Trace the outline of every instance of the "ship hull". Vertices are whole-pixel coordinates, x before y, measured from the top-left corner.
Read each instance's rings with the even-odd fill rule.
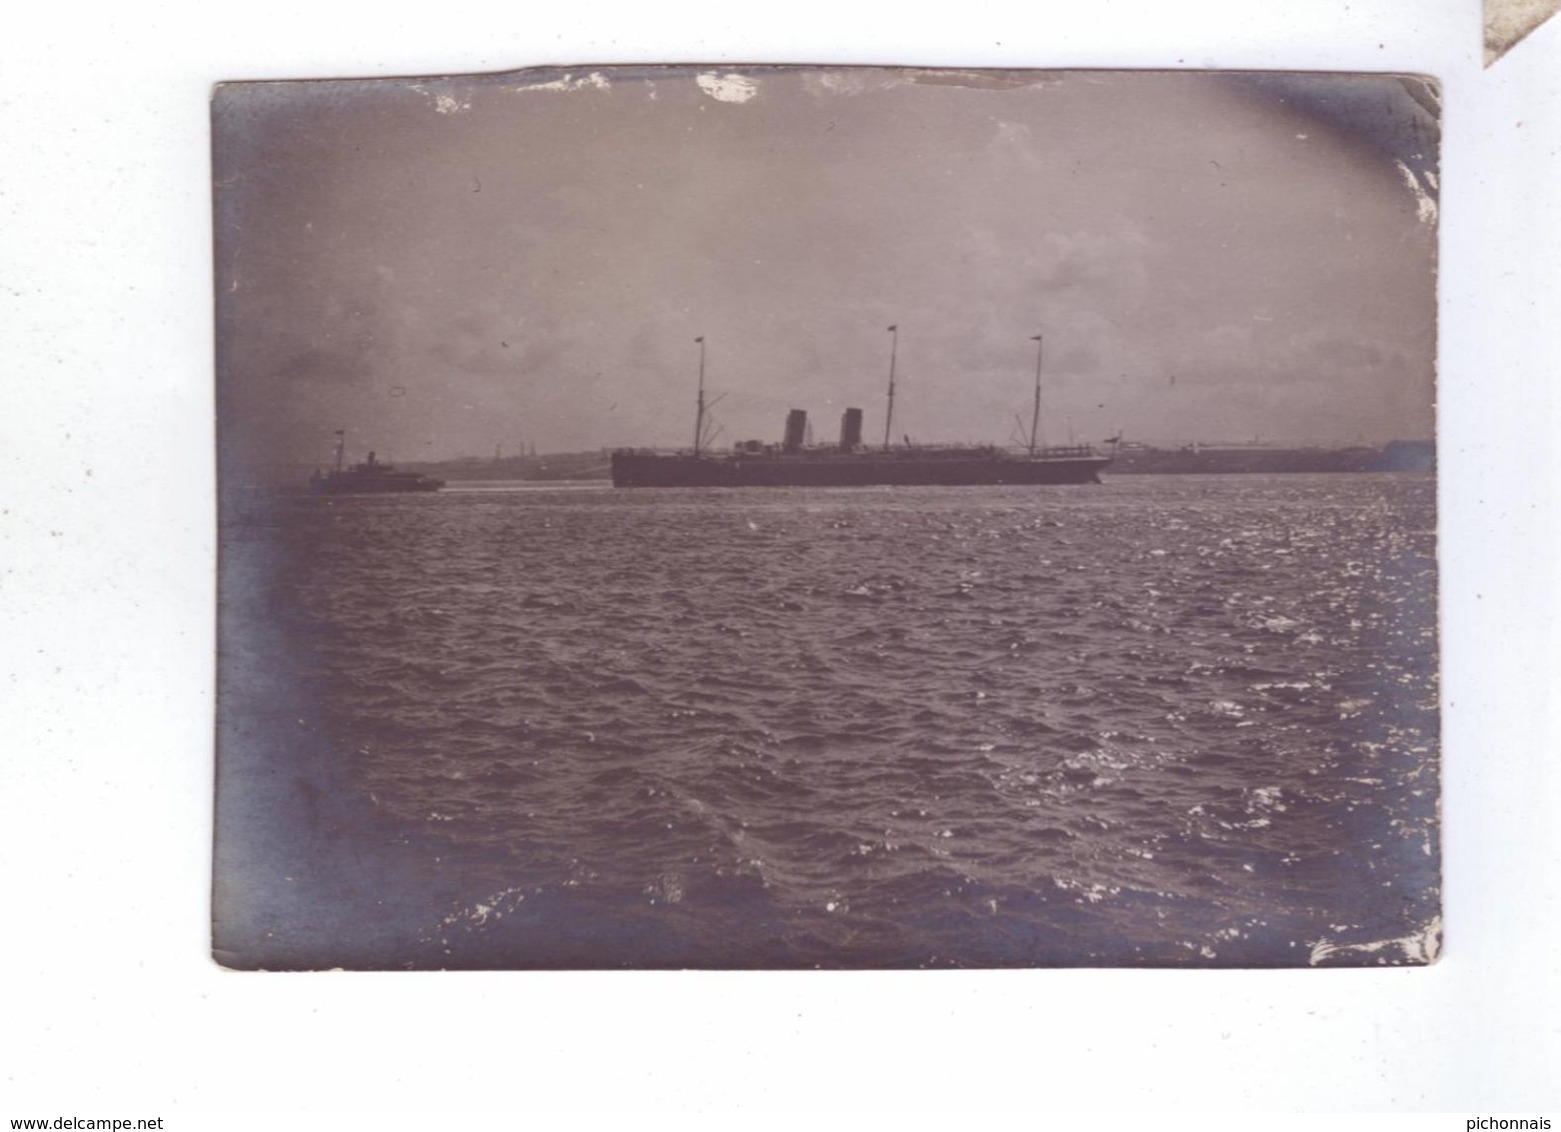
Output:
[[[345,442],[345,433],[341,431],[337,449],[337,466],[334,470],[322,476],[317,469],[310,482],[311,490],[317,494],[398,494],[435,492],[443,488],[444,481],[412,472],[397,471],[393,465],[379,462],[374,451],[369,451],[367,461],[343,469],[341,465]]]
[[[782,487],[1050,485],[1099,483],[1098,472],[1111,461],[1108,457],[1091,455],[1025,458],[1008,457],[924,458],[903,454],[856,454],[836,456],[705,456],[620,452],[612,455],[612,479],[615,487]]]

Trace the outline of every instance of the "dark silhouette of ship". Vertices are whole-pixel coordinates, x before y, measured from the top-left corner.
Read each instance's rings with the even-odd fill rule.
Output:
[[[437,492],[445,486],[445,481],[417,473],[400,471],[392,465],[378,462],[374,451],[370,451],[366,461],[344,468],[345,429],[336,432],[338,438],[335,469],[323,475],[316,469],[310,480],[311,491],[320,494],[388,494]]]
[[[1036,446],[1041,400],[1041,350],[1038,344],[1033,415],[1025,446],[1016,452],[993,445],[946,445],[890,444],[895,383],[897,326],[888,327],[896,337],[892,348],[884,443],[880,449],[862,444],[862,409],[849,407],[843,414],[838,444],[807,445],[807,413],[799,408],[789,411],[781,444],[743,440],[727,452],[713,453],[705,449],[704,339],[695,339],[701,348],[694,445],[692,450],[670,453],[631,449],[616,450],[610,458],[614,487],[706,487],[928,485],[1053,485],[1099,483],[1098,472],[1112,460],[1086,445]]]

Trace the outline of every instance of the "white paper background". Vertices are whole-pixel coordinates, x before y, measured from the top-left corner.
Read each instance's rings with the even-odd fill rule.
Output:
[[[534,1112],[910,1114],[941,1124],[947,1116],[1087,1110],[1533,1110],[1558,1107],[1561,1021],[1555,948],[1561,850],[1553,690],[1561,681],[1556,549],[1558,293],[1561,230],[1561,29],[1550,25],[1484,72],[1477,4],[1429,0],[1027,3],[941,5],[935,13],[835,3],[404,3],[281,0],[263,5],[36,4],[7,14],[0,52],[0,833],[4,896],[0,1116],[148,1115],[208,1112],[498,1112],[520,1125]],[[1445,83],[1441,402],[1448,943],[1436,968],[1382,971],[531,975],[257,975],[220,972],[207,956],[213,561],[208,87],[222,79],[424,74],[572,63],[746,61],[1003,66],[1276,68],[1431,72]]]

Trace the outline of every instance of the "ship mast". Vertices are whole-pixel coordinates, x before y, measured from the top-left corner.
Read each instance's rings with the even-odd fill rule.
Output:
[[[1041,397],[1041,382],[1043,343],[1043,335],[1032,336],[1032,340],[1037,342],[1037,359],[1032,420],[1028,446],[1030,459],[1034,457],[1036,447]]]
[[[695,457],[700,454],[704,424],[705,406],[704,384],[705,380],[705,338],[701,336],[694,340],[700,347],[699,375],[696,414],[696,424],[693,449]]]
[[[889,375],[888,398],[884,442],[883,448],[887,451],[890,446],[890,440],[895,388],[895,371],[897,352],[897,324],[887,328],[892,335],[891,356],[891,362]]]

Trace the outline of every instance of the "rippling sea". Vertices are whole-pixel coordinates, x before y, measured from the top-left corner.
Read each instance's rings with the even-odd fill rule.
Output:
[[[234,965],[273,967],[797,967],[1403,963],[1433,958],[1439,933],[1438,738],[1434,479],[1397,475],[1121,477],[1097,487],[616,491],[602,486],[512,486],[383,499],[288,497],[232,505],[224,511],[216,915],[218,953]]]

